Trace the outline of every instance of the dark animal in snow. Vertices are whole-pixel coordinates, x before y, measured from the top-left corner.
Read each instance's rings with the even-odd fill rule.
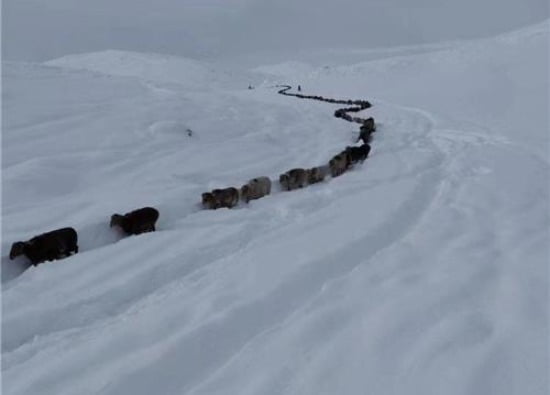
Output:
[[[351,159],[348,152],[343,151],[332,158],[329,162],[329,166],[332,177],[337,177],[344,173],[351,165]]]
[[[348,146],[345,151],[349,154],[349,157],[352,164],[360,162],[363,162],[367,157],[372,147],[368,144],[364,144],[358,147],[354,146]]]
[[[362,139],[364,143],[369,143],[371,139],[371,134],[375,132],[376,130],[376,126],[373,118],[371,117],[364,121],[361,127],[360,128],[360,132],[357,141],[357,142]]]
[[[239,201],[239,189],[232,187],[222,189],[216,189],[211,192],[214,197],[215,201],[215,208],[219,208],[224,207],[231,208],[237,205]]]
[[[315,167],[308,170],[308,183],[311,184],[322,182],[328,173],[328,169],[329,170],[327,166],[318,166],[320,167]]]
[[[71,253],[78,253],[77,236],[77,232],[72,228],[63,228],[52,231],[36,236],[29,240],[24,242],[14,242],[11,248],[9,258],[13,259],[18,256],[25,255],[34,266],[45,261],[49,261],[59,259],[71,255]]]
[[[307,183],[308,173],[306,170],[299,168],[289,170],[289,171],[280,175],[279,179],[282,189],[288,191],[304,187]]]
[[[249,181],[246,185],[242,186],[241,191],[241,200],[247,203],[251,200],[258,199],[270,194],[271,190],[271,180],[267,177],[258,177]]]
[[[202,204],[205,209],[216,209],[216,198],[215,198],[213,193],[211,192],[206,192],[202,194]]]
[[[335,110],[334,116],[337,118],[343,118],[345,115],[345,111],[342,109],[337,109],[339,110]]]
[[[118,214],[114,214],[111,216],[110,227],[119,226],[126,234],[135,235],[147,232],[155,231],[155,224],[159,216],[159,212],[155,208],[149,207],[145,207],[130,212],[123,215]]]

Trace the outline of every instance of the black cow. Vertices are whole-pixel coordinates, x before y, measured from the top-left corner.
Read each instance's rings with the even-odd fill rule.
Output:
[[[142,234],[140,233],[155,231],[155,224],[159,216],[159,212],[155,208],[149,207],[146,207],[129,212],[123,215],[113,214],[111,217],[110,227],[119,226],[126,234],[133,235]]]
[[[357,146],[346,147],[346,151],[349,155],[352,164],[359,162],[363,162],[368,156],[369,153],[372,147],[368,144],[363,144],[362,146],[356,147]]]
[[[72,228],[68,227],[55,230],[36,236],[29,240],[24,242],[14,242],[11,248],[9,257],[13,260],[16,256],[25,255],[34,266],[45,261],[50,261],[62,258],[71,255],[71,253],[78,253],[77,237],[77,232]]]

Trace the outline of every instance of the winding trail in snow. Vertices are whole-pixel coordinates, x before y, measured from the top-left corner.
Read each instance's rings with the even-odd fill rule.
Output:
[[[372,107],[371,103],[366,100],[347,100],[326,98],[321,96],[297,94],[287,92],[293,88],[289,85],[282,85],[278,86],[283,88],[277,92],[282,95],[297,97],[297,98],[314,100],[336,104],[346,104],[352,106],[338,109],[334,112],[334,117],[341,118],[347,121],[362,124],[366,119],[358,117],[352,117],[347,113],[356,113],[368,108]]]

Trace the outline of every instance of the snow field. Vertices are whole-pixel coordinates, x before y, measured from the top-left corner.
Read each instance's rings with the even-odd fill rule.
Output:
[[[329,97],[371,99],[374,107],[359,114],[375,117],[378,126],[367,161],[340,177],[293,192],[274,191],[273,195],[230,210],[200,210],[200,193],[216,187],[239,186],[255,176],[276,177],[290,168],[320,165],[353,141],[357,126],[331,117],[336,106],[284,97],[269,88],[287,77],[258,76],[266,82],[255,90],[236,89],[223,76],[211,91],[175,72],[170,79],[156,80],[157,70],[146,73],[137,65],[120,66],[120,52],[111,61],[118,69],[108,76],[110,52],[45,64],[4,64],[6,101],[3,161],[3,252],[11,243],[60,226],[75,226],[82,252],[66,259],[26,269],[23,261],[2,257],[3,349],[3,387],[9,394],[357,394],[546,394],[548,387],[548,200],[547,119],[539,112],[547,102],[548,75],[538,64],[547,38],[548,23],[510,35],[434,51],[317,72],[300,81],[305,92]],[[109,215],[146,205],[159,208],[158,232],[123,238],[108,227]],[[489,88],[502,85],[510,80],[508,96]],[[127,54],[131,62],[145,62],[141,56]],[[102,64],[101,70],[78,70],[96,64]]]

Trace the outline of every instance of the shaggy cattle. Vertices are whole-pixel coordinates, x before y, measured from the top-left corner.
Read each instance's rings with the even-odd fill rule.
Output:
[[[356,143],[362,140],[364,144],[370,143],[372,140],[372,132],[371,132],[364,130],[360,130],[360,132],[357,138]]]
[[[371,117],[366,120],[365,120],[360,128],[360,132],[356,142],[360,141],[358,140],[362,140],[365,144],[370,142],[371,140],[371,134],[376,131],[376,126],[373,118]]]
[[[332,177],[337,177],[344,173],[351,165],[351,159],[348,152],[343,151],[332,158],[329,162],[329,166]]]
[[[346,147],[345,153],[346,151],[348,153],[351,164],[353,164],[359,162],[363,162],[367,157],[371,149],[370,145],[368,144],[364,144],[358,147],[352,146],[350,146]]]
[[[119,226],[126,234],[135,235],[146,232],[155,231],[155,224],[159,216],[159,212],[155,208],[149,207],[145,207],[130,212],[123,215],[115,214],[111,215],[110,227]]]
[[[304,187],[307,183],[308,173],[305,169],[296,168],[289,171],[285,173],[280,175],[279,179],[282,189],[288,191]]]
[[[206,192],[202,194],[202,204],[205,209],[216,209],[216,200],[213,193],[211,192]]]
[[[258,177],[249,181],[246,185],[242,186],[241,191],[241,200],[247,203],[251,200],[258,199],[271,193],[271,180],[267,177]]]
[[[308,170],[308,183],[311,184],[322,182],[328,173],[328,169],[327,166],[318,166],[320,167],[315,167]]]
[[[348,114],[347,113],[343,113],[340,118],[341,118],[349,122],[353,122],[353,117],[352,117]]]
[[[345,112],[358,112],[362,110],[362,108],[360,107],[351,107],[343,109]]]
[[[334,117],[339,118],[343,118],[344,114],[345,116],[345,111],[342,109],[337,109],[339,110],[335,110],[334,115]]]
[[[233,187],[222,189],[216,189],[211,192],[215,200],[215,208],[219,208],[224,207],[231,208],[237,205],[239,201],[239,193],[238,189]]]
[[[374,119],[375,118],[369,117],[368,119],[364,120],[362,125],[360,129],[366,129],[374,132],[376,129],[376,125]]]
[[[14,242],[11,248],[9,258],[13,259],[18,256],[25,255],[34,266],[45,261],[49,261],[59,259],[72,254],[70,253],[78,253],[77,236],[77,232],[72,228],[62,228],[36,236],[25,242]]]
[[[361,100],[357,103],[364,109],[369,108],[372,106],[371,103],[365,100]]]

